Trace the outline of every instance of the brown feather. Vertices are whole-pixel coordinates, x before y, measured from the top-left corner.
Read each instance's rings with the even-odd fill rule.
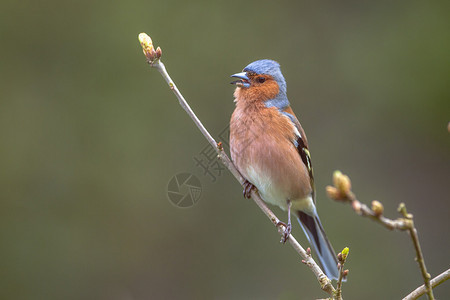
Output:
[[[235,93],[236,97],[236,107],[230,122],[230,133],[231,155],[238,169],[244,177],[258,187],[256,182],[252,182],[248,172],[250,166],[266,176],[271,185],[284,192],[284,199],[278,199],[284,202],[288,199],[292,200],[295,207],[295,199],[303,199],[313,192],[310,182],[309,173],[299,154],[293,142],[296,137],[293,123],[278,111],[276,107],[267,108],[262,101],[251,98],[241,98],[243,88],[238,88]],[[248,96],[249,89],[245,89]]]

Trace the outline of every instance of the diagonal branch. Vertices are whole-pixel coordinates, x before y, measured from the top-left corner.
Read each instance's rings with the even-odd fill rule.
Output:
[[[182,107],[191,118],[212,147],[215,149],[219,158],[222,162],[238,181],[242,186],[244,182],[244,179],[238,171],[232,162],[223,150],[221,143],[217,143],[200,121],[191,108],[170,77],[164,65],[160,60],[162,52],[159,47],[155,50],[153,46],[152,41],[149,36],[144,33],[139,34],[139,39],[145,55],[150,66],[156,68],[160,73],[171,89],[174,93]],[[289,235],[288,240],[291,245],[298,254],[303,258],[303,262],[309,267],[316,277],[322,289],[323,290],[333,297],[335,290],[330,280],[323,272],[318,265],[297,241],[292,235]],[[251,192],[251,197],[258,206],[276,227],[279,223],[279,219],[276,216],[266,205],[260,197],[257,191],[253,190]],[[279,232],[284,232],[285,228],[279,227]]]
[[[450,278],[450,269],[448,269],[442,273],[434,278],[430,281],[433,288],[437,286]],[[421,296],[426,293],[426,289],[425,285],[422,285],[409,294],[402,299],[405,300],[413,300],[418,298]]]

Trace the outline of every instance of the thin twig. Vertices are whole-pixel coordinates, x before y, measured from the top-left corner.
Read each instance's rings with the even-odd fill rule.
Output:
[[[430,300],[435,300],[430,280],[431,276],[427,271],[416,228],[415,228],[413,220],[413,215],[407,212],[405,204],[401,203],[399,206],[398,211],[403,217],[395,220],[388,219],[382,215],[384,210],[383,205],[378,201],[372,201],[372,209],[359,201],[351,190],[351,182],[348,176],[343,174],[339,171],[335,171],[333,175],[333,180],[334,186],[327,186],[327,192],[329,197],[337,201],[350,203],[354,211],[358,214],[362,216],[368,217],[378,223],[391,230],[394,229],[402,231],[408,231],[412,240],[416,253],[416,257],[426,289],[426,294]]]
[[[346,278],[349,272],[349,270],[344,270],[344,265],[348,256],[349,252],[349,247],[345,247],[337,256],[339,263],[338,262],[339,277],[337,283],[336,291],[335,294],[335,298],[338,300],[342,300],[342,283],[344,279],[345,278]]]
[[[433,288],[437,286],[450,278],[450,269],[448,269],[442,273],[434,278],[430,281]],[[413,300],[418,298],[424,294],[426,293],[426,289],[425,285],[422,285],[403,298],[403,300]]]
[[[394,229],[403,231],[410,229],[410,222],[402,218],[398,218],[394,220],[387,218],[382,215],[378,215],[370,208],[366,205],[357,200],[353,192],[348,193],[348,199],[351,203],[353,208],[359,215],[363,216],[368,217],[374,221],[382,225],[388,229],[392,230]]]
[[[424,284],[426,288],[426,292],[430,300],[435,298],[434,297],[432,289],[432,286],[430,282],[431,275],[427,271],[423,255],[419,241],[419,239],[416,228],[415,228],[413,220],[413,215],[407,213],[406,206],[402,202],[397,210],[403,215],[405,219],[410,221],[410,226],[408,229],[410,235],[416,251],[416,259],[421,271],[422,275],[424,279]]]
[[[336,299],[338,300],[342,300],[342,288],[343,274],[344,268],[343,270],[343,265],[341,265],[338,267],[339,273],[339,277],[337,282],[336,291]]]
[[[224,151],[220,144],[218,144],[205,128],[193,111],[170,77],[164,65],[161,61],[161,49],[158,47],[156,51],[154,50],[151,39],[146,34],[140,33],[139,38],[148,62],[150,66],[156,68],[160,73],[174,93],[182,107],[192,119],[196,125],[212,147],[215,149],[219,158],[222,162],[238,181],[242,186],[244,183],[244,179]],[[336,289],[332,285],[331,281],[324,273],[317,264],[292,235],[289,235],[288,240],[291,245],[298,254],[302,257],[305,264],[309,267],[316,277],[322,289],[332,297]],[[251,192],[251,197],[258,206],[276,227],[279,223],[279,219],[276,216],[267,206],[260,197],[257,191],[253,190]],[[279,230],[284,231],[284,228],[278,227]]]

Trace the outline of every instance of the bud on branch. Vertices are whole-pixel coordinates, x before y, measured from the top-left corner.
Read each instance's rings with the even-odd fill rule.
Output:
[[[153,45],[152,40],[146,33],[140,33],[138,36],[141,45],[143,50],[144,55],[146,56],[147,60],[150,64],[154,64],[153,63],[161,58],[162,52],[161,48],[159,47],[155,50]]]

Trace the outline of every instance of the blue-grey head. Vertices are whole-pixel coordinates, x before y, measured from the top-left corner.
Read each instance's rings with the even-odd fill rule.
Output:
[[[244,68],[242,72],[231,75],[231,76],[239,79],[231,83],[234,84],[240,89],[240,94],[244,94],[246,98],[255,98],[254,101],[259,99],[266,102],[266,106],[276,106],[280,108],[289,104],[288,103],[286,93],[286,82],[281,72],[279,63],[275,61],[267,59],[263,59],[251,63]]]

